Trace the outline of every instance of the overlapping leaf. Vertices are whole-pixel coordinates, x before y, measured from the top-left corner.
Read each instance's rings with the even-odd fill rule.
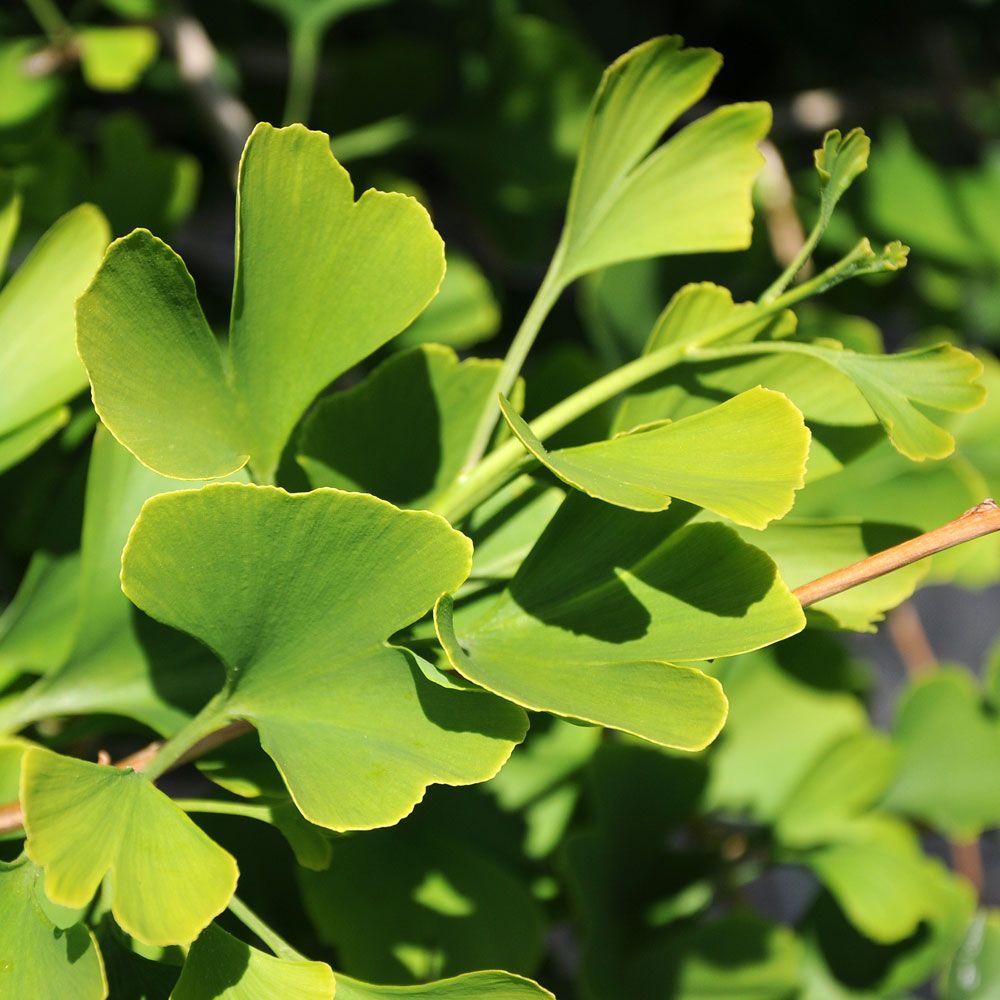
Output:
[[[273,1000],[279,996],[304,1000],[333,1000],[335,989],[334,975],[329,966],[320,962],[279,958],[249,946],[212,923],[200,935],[190,949],[180,977],[170,996],[170,1000]]]
[[[537,459],[563,481],[595,498],[638,511],[662,511],[677,497],[726,517],[737,523],[759,529],[790,511],[796,490],[802,487],[810,436],[800,412],[781,394],[758,386],[718,406],[677,422],[638,427],[613,439],[549,453],[505,399],[501,401],[504,417],[521,442]]]
[[[484,780],[497,771],[526,730],[524,713],[484,693],[450,690],[427,680],[407,651],[389,644],[388,637],[422,616],[440,594],[456,589],[468,575],[471,553],[468,541],[435,514],[401,510],[371,496],[326,489],[296,496],[274,488],[225,484],[156,497],[145,504],[123,555],[122,584],[127,596],[153,617],[189,632],[220,654],[230,678],[215,712],[219,722],[244,718],[258,729],[262,746],[276,763],[298,807],[310,821],[336,830],[390,825],[406,815],[432,782],[463,784]]]
[[[18,461],[65,423],[69,416],[63,405],[86,385],[86,375],[75,348],[74,302],[94,276],[110,236],[106,219],[93,205],[82,205],[63,216],[46,232],[0,293],[0,370],[5,373],[4,390],[0,397],[0,458],[6,459],[0,468]]]
[[[78,305],[79,348],[92,382],[95,406],[110,430],[147,465],[166,475],[187,479],[221,477],[249,462],[258,479],[270,480],[293,427],[319,390],[406,327],[436,293],[444,271],[443,247],[424,209],[410,197],[367,190],[356,203],[349,175],[330,154],[327,136],[297,126],[281,129],[259,124],[246,146],[239,177],[237,267],[228,349],[220,349],[198,305],[194,285],[179,256],[142,229],[113,244],[95,280]]]
[[[414,1000],[555,1000],[553,994],[526,978],[503,972],[478,972],[420,985],[407,986],[377,985],[361,982],[342,975],[337,975],[337,1000],[391,1000],[398,997]]]
[[[664,745],[689,749],[702,748],[715,737],[725,717],[726,703],[718,684],[694,666],[680,664],[757,648],[797,632],[804,625],[801,609],[764,553],[740,541],[734,531],[719,524],[682,525],[692,512],[679,504],[660,514],[635,513],[575,495],[568,497],[505,591],[469,624],[457,619],[451,597],[442,598],[436,609],[437,630],[453,667],[469,679],[524,706],[620,729]]]
[[[371,493],[397,504],[416,508],[428,506],[442,490],[451,484],[460,471],[474,433],[479,412],[492,395],[500,362],[471,359],[461,362],[450,348],[430,344],[388,359],[357,387],[324,399],[304,423],[297,456],[313,487],[327,486]]]
[[[47,903],[39,885],[41,872],[24,856],[12,863],[0,862],[0,995],[19,1000],[49,1000],[53,997],[71,997],[75,1000],[103,1000],[109,993],[100,953],[90,930],[75,920],[64,926],[54,923],[51,913],[54,907]]]
[[[66,907],[85,907],[106,875],[111,877],[111,909],[120,926],[139,941],[155,945],[183,944],[194,939],[228,904],[239,876],[235,860],[197,827],[173,802],[141,774],[63,757],[41,749],[30,749],[22,762],[21,799],[25,820],[27,854],[45,873],[45,893],[53,902]]]
[[[765,103],[727,105],[690,124],[654,150],[663,135],[682,113],[704,95],[722,61],[718,54],[709,49],[684,49],[679,36],[665,36],[647,41],[621,56],[605,72],[594,99],[574,179],[561,246],[558,272],[564,281],[619,261],[674,253],[741,249],[750,244],[752,208],[749,189],[763,161],[755,146],[770,127],[770,109]]]

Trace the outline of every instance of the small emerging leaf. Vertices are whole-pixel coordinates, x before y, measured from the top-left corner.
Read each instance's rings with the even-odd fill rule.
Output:
[[[117,922],[129,934],[146,944],[165,945],[190,942],[226,907],[235,889],[238,873],[235,860],[216,844],[155,786],[139,773],[64,757],[42,749],[30,749],[22,762],[21,791],[28,856],[45,871],[45,893],[56,904],[69,907],[85,907],[106,875],[111,877],[111,908]]]
[[[820,177],[821,189],[821,219],[824,226],[829,222],[836,204],[858,176],[866,170],[871,146],[871,141],[861,128],[855,128],[844,135],[837,129],[828,131],[824,137],[822,146],[814,152],[815,167]]]

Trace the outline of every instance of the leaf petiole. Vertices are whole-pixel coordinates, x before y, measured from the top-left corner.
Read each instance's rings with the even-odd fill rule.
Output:
[[[277,957],[291,961],[307,961],[306,957],[296,950],[237,896],[233,895],[228,905],[229,911],[267,946]]]

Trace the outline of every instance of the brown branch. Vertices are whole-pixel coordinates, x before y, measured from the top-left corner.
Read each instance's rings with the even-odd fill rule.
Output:
[[[918,613],[912,602],[907,601],[897,607],[887,617],[887,630],[893,644],[911,680],[916,680],[928,676],[937,669],[937,659]]]
[[[804,608],[944,550],[1000,530],[1000,506],[992,499],[987,499],[954,520],[903,543],[867,557],[850,566],[836,570],[795,590],[794,593]]]

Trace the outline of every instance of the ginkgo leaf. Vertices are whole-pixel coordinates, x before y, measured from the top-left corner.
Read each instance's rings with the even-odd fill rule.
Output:
[[[100,953],[91,931],[80,922],[64,928],[54,923],[43,906],[40,897],[40,870],[24,856],[11,863],[0,861],[0,995],[15,1000],[49,1000],[55,996],[83,1000],[104,1000],[108,995],[108,986]]]
[[[21,424],[12,430],[0,436],[0,473],[12,467],[31,454],[42,444],[68,424],[72,412],[68,406],[57,406]]]
[[[426,680],[407,650],[389,644],[388,637],[420,618],[441,594],[455,590],[469,574],[472,545],[437,514],[401,510],[372,496],[325,489],[295,496],[277,488],[224,484],[152,498],[144,506],[123,553],[122,586],[132,601],[155,618],[190,633],[214,650],[226,664],[229,682],[217,706],[220,726],[230,719],[248,720],[258,731],[262,747],[275,761],[297,806],[312,823],[339,830],[389,826],[408,813],[431,783],[466,784],[492,777],[524,735],[527,723],[522,711],[482,692],[448,690]]]
[[[284,997],[299,1000],[333,1000],[335,989],[335,980],[331,968],[323,962],[284,959],[270,955],[246,944],[212,923],[200,935],[190,948],[180,977],[170,996],[170,1000],[273,1000]]]
[[[79,602],[75,611],[69,652],[33,685],[0,701],[0,732],[9,732],[51,715],[80,715],[93,712],[126,716],[138,720],[163,735],[174,734],[208,698],[223,674],[211,653],[198,643],[140,616],[120,590],[120,553],[140,507],[147,498],[186,485],[160,476],[141,464],[102,427],[97,428],[89,464],[79,571]],[[36,633],[35,646],[49,646],[52,637]],[[19,644],[23,647],[30,637],[22,633]]]
[[[814,153],[815,166],[820,178],[821,192],[820,215],[820,227],[825,228],[832,216],[835,206],[857,177],[866,170],[872,142],[861,128],[854,128],[844,135],[838,129],[830,130],[825,134],[822,144]]]
[[[190,942],[227,906],[239,878],[236,862],[145,777],[135,772],[64,757],[42,749],[30,749],[22,761],[21,792],[28,856],[45,871],[44,891],[52,902],[69,907],[85,907],[106,875],[111,877],[111,909],[118,924],[130,935],[147,944],[164,945]]]
[[[81,69],[86,83],[96,90],[117,92],[128,90],[137,85],[142,75],[157,55],[158,47],[158,35],[151,28],[140,26],[89,26],[79,30],[74,36],[79,50]]]
[[[0,447],[8,434],[25,432],[37,443],[44,439],[42,428],[52,434],[69,417],[57,409],[86,386],[86,375],[75,348],[74,302],[94,276],[110,236],[106,220],[96,207],[84,204],[65,214],[46,232],[0,293],[0,370],[17,374],[17,378],[7,378],[0,402]]]
[[[771,125],[770,108],[764,103],[727,105],[688,125],[654,150],[664,133],[682,113],[703,96],[722,62],[717,52],[706,49],[684,49],[679,36],[666,36],[650,40],[622,55],[605,72],[593,102],[573,184],[560,251],[559,272],[565,282],[585,273],[620,261],[675,253],[741,249],[749,245],[751,234],[751,185],[764,160],[756,147]]]
[[[238,192],[237,266],[228,348],[220,348],[205,320],[184,264],[170,248],[141,229],[113,244],[98,275],[78,305],[78,346],[92,382],[95,408],[114,435],[152,469],[180,479],[217,478],[249,463],[258,479],[271,480],[291,431],[317,392],[410,324],[436,293],[444,271],[443,247],[424,209],[412,197],[367,190],[356,203],[350,177],[330,154],[328,137],[296,125],[281,130],[262,123],[250,135],[241,165]]]
[[[391,1000],[395,998],[410,998],[414,1000],[555,1000],[553,994],[529,979],[504,972],[489,971],[471,973],[444,980],[411,986],[376,985],[362,982],[340,974],[336,975],[337,989],[336,1000]]]
[[[325,486],[370,493],[400,505],[417,508],[429,506],[435,497],[453,482],[460,471],[474,433],[479,412],[492,395],[500,362],[471,358],[461,362],[451,348],[428,345],[389,358],[356,387],[324,398],[305,421],[299,438],[298,459],[314,488]]]
[[[985,399],[985,390],[978,380],[983,371],[982,363],[973,355],[949,344],[886,355],[867,355],[844,349],[838,342],[810,343],[774,341],[695,351],[693,356],[703,359],[759,354],[796,354],[834,368],[850,378],[884,428],[895,448],[913,461],[945,458],[954,451],[955,437],[924,414],[926,409],[960,412],[977,408]]]
[[[795,491],[802,487],[810,436],[801,414],[783,394],[758,386],[715,407],[675,423],[667,422],[635,429],[610,440],[549,452],[503,398],[500,405],[505,419],[529,452],[563,481],[595,498],[635,510],[656,511],[667,509],[673,496],[703,507],[743,525],[760,529],[791,510]]]
[[[0,170],[0,281],[5,274],[10,251],[20,223],[22,199],[12,173],[5,170]]]
[[[452,598],[441,598],[435,612],[438,633],[452,666],[466,678],[523,706],[620,729],[664,746],[700,750],[716,736],[726,715],[726,701],[716,680],[681,662],[733,654],[766,645],[801,630],[804,614],[765,554],[739,540],[734,531],[719,524],[683,525],[693,512],[679,503],[661,514],[636,513],[576,495],[569,496],[547,527],[507,589],[468,624],[456,618]]]

